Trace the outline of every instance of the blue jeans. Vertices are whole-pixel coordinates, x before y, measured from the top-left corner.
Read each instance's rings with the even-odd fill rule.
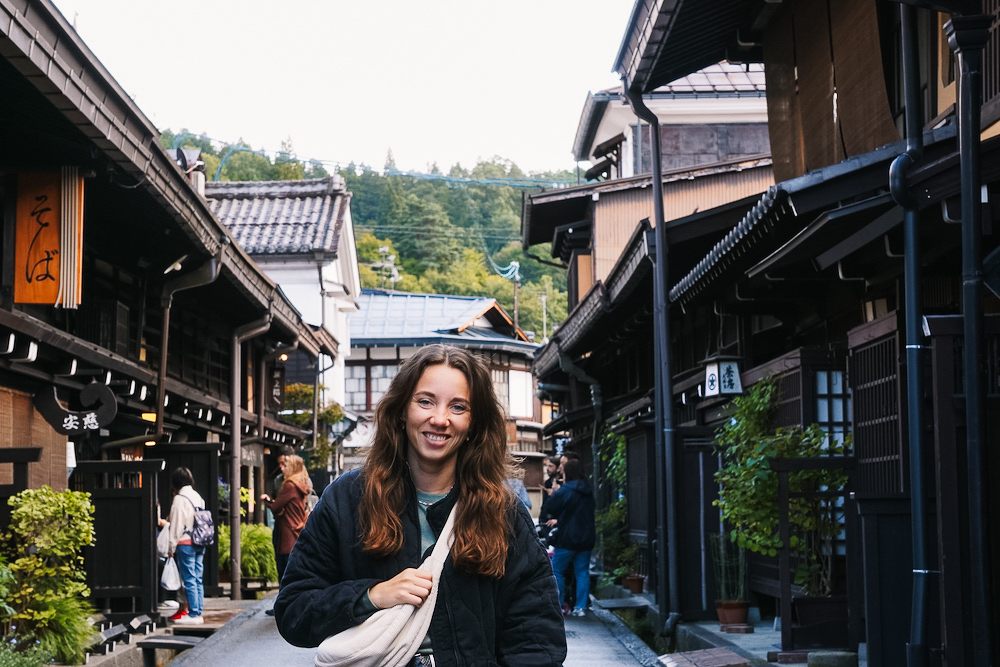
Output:
[[[179,544],[174,555],[185,590],[187,597],[189,616],[201,616],[203,612],[204,596],[203,576],[205,547],[186,544]]]
[[[558,587],[560,607],[565,602],[565,572],[568,566],[572,562],[576,578],[576,600],[575,609],[586,609],[589,599],[589,567],[591,551],[574,551],[556,548],[552,557],[552,565]]]

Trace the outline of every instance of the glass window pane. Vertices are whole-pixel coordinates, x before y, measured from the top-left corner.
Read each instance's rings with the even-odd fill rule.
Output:
[[[844,371],[832,371],[830,374],[831,393],[838,394],[843,393],[844,388],[843,379]]]
[[[818,401],[817,408],[817,421],[821,424],[825,424],[829,422],[829,407],[826,399],[822,399]]]
[[[832,421],[840,423],[844,421],[844,400],[840,398],[832,398],[833,417]]]
[[[816,390],[819,395],[825,395],[829,393],[828,389],[827,376],[827,371],[818,371],[816,375]]]

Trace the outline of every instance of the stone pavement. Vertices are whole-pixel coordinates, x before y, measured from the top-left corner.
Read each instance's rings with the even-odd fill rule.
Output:
[[[265,611],[272,605],[272,596],[257,602],[237,615],[201,644],[179,654],[169,663],[170,667],[201,667],[208,665],[244,667],[312,667],[316,649],[301,649],[287,644],[279,635],[273,618],[266,615]],[[651,667],[660,665],[656,655],[637,638],[612,613],[602,610],[588,611],[586,618],[570,617],[566,619],[568,655],[563,667],[605,667],[612,664],[618,667]]]
[[[718,622],[683,623],[678,626],[678,653],[657,656],[610,611],[591,607],[584,618],[566,617],[568,655],[563,667],[729,667],[733,665],[767,665],[767,653],[776,651],[780,643],[780,633],[773,630],[772,621],[758,621],[753,634],[728,634],[720,632]],[[279,635],[273,618],[264,613],[273,605],[273,591],[266,599],[234,601],[224,598],[206,598],[205,610],[206,626],[178,626],[178,632],[208,637],[198,645],[174,656],[170,651],[157,651],[157,664],[173,667],[204,667],[208,665],[226,667],[312,667],[316,649],[302,649],[289,645]],[[86,667],[143,667],[141,652],[135,644],[143,635],[135,635],[131,645],[121,645],[108,655],[91,657]],[[170,634],[175,626],[159,628],[152,634]]]

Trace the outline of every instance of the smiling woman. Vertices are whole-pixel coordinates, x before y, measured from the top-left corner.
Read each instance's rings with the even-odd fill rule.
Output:
[[[468,383],[460,370],[442,364],[427,367],[418,381],[407,413],[406,428],[410,446],[406,458],[417,490],[424,493],[443,494],[450,490],[454,479],[454,473],[459,447],[465,442],[471,423],[468,393]]]
[[[507,447],[504,418],[487,367],[469,352],[452,346],[429,345],[403,363],[376,409],[376,437],[363,469],[343,475],[327,488],[293,549],[274,609],[280,633],[293,645],[321,646],[316,664],[369,664],[329,653],[345,646],[346,641],[324,639],[357,627],[390,608],[421,609],[428,627],[402,647],[392,646],[393,655],[414,655],[415,664],[430,664],[425,657],[433,654],[435,665],[561,665],[566,653],[565,636],[554,577],[546,552],[535,535],[533,521],[505,483],[514,467]],[[421,562],[437,542],[454,538],[440,571]],[[381,660],[370,664],[409,664]]]

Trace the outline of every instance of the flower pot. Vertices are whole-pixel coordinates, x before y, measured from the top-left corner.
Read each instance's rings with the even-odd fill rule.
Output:
[[[718,600],[716,603],[716,610],[721,625],[747,625],[750,603],[745,601],[725,600]]]
[[[644,588],[645,578],[643,575],[633,574],[628,575],[623,575],[622,580],[623,586],[628,589],[631,593],[636,594],[642,593]]]

